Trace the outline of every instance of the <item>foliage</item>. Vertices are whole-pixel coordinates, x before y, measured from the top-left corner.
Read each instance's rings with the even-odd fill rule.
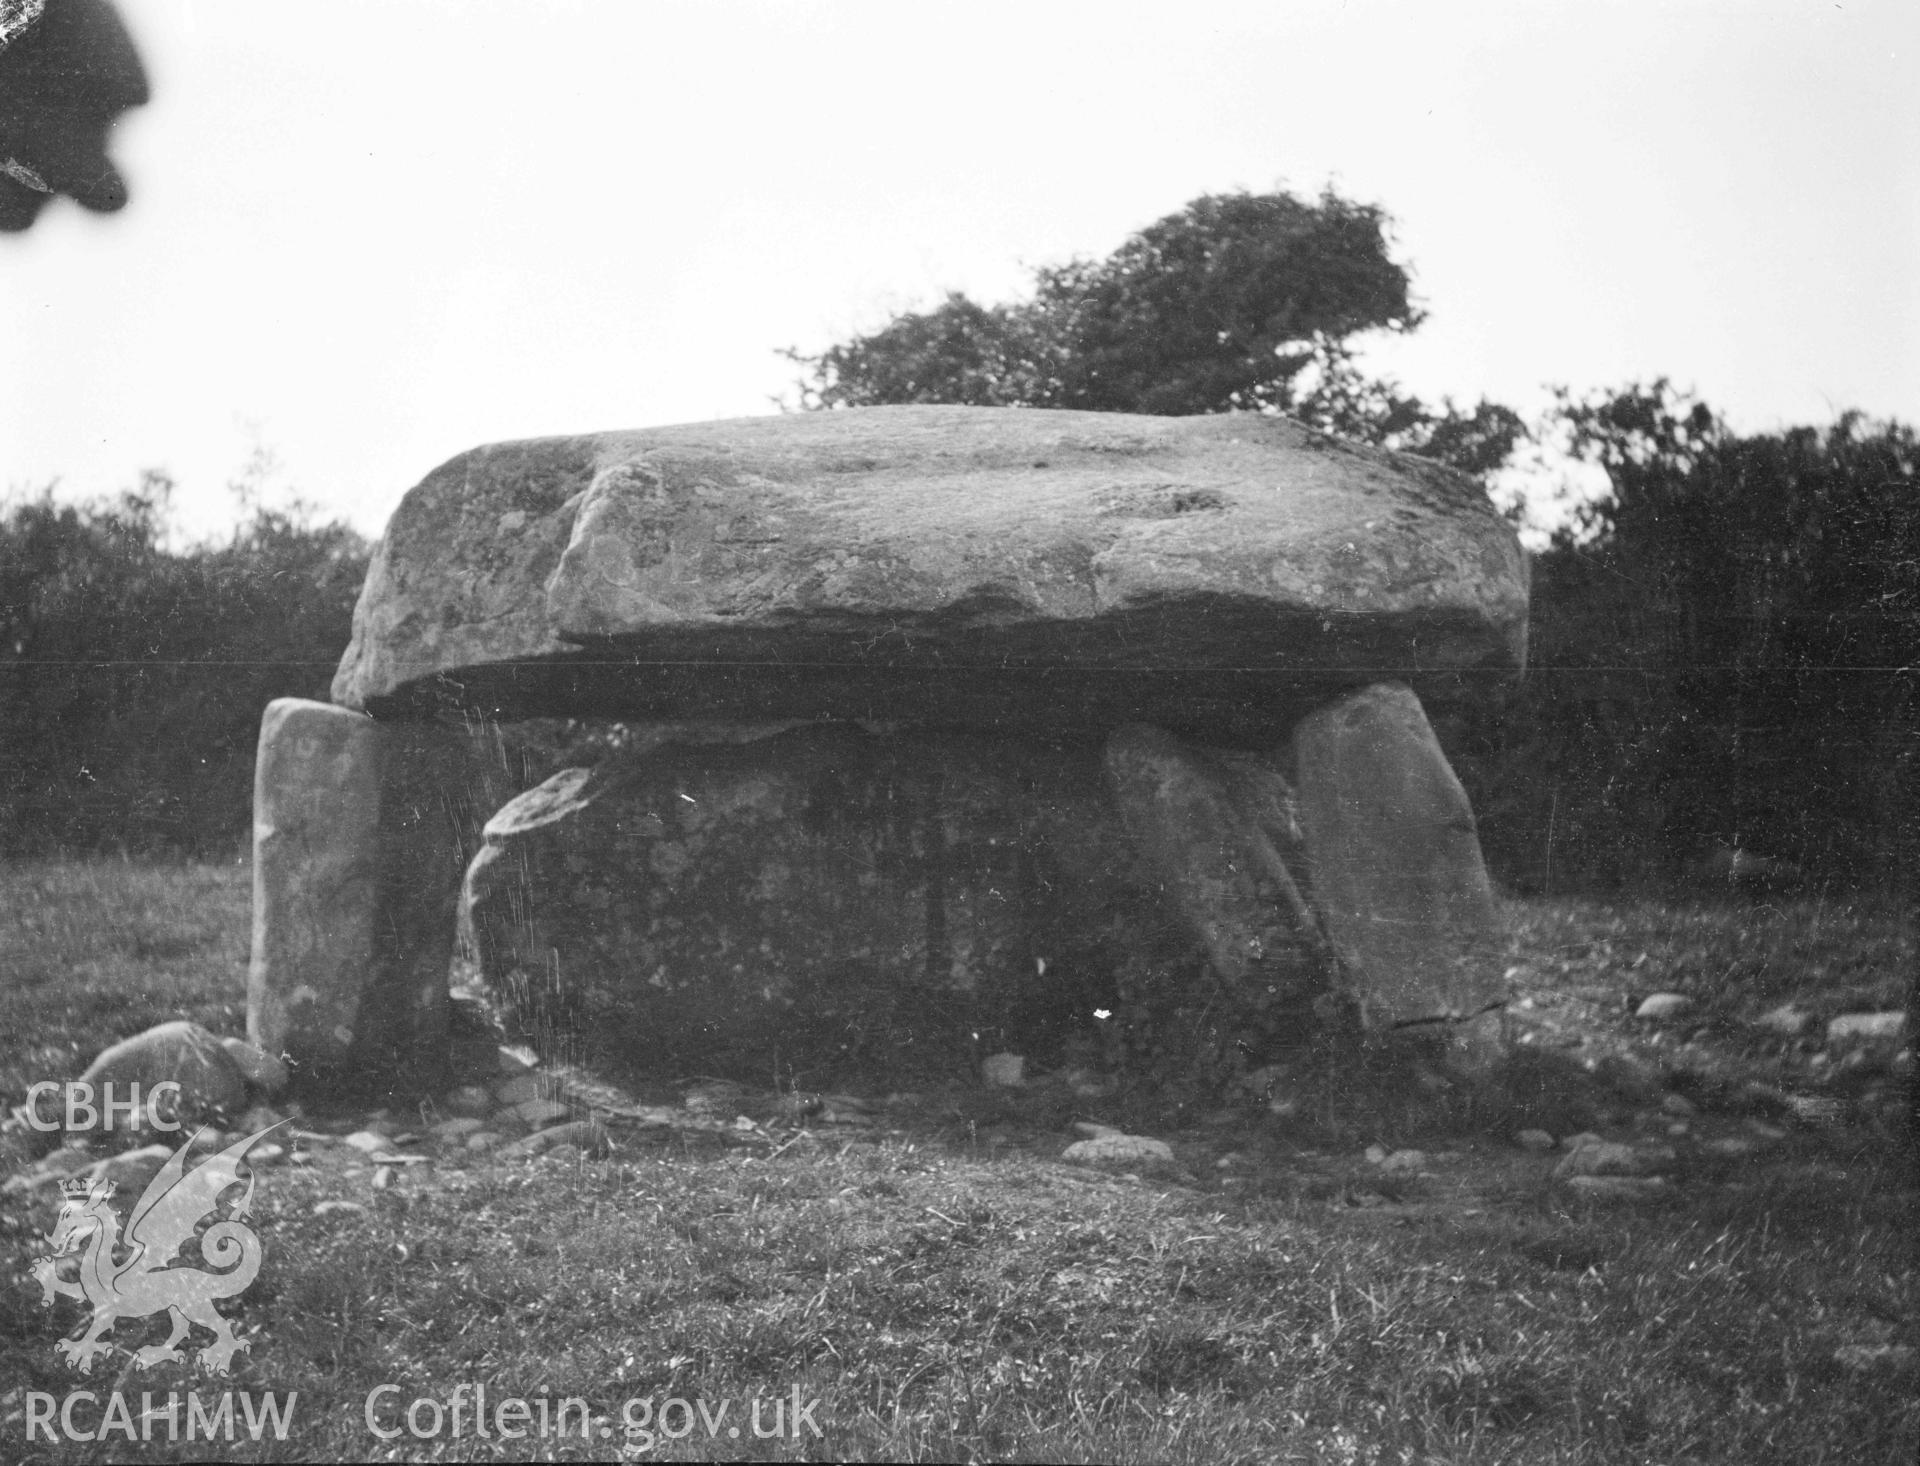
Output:
[[[367,546],[343,524],[310,525],[301,514],[258,507],[228,541],[175,552],[166,548],[169,481],[149,472],[139,488],[110,503],[58,504],[49,493],[13,504],[0,526],[0,853],[61,848],[210,851],[228,848],[249,827],[253,752],[261,710],[275,696],[323,696],[349,632],[351,609],[367,564]]]
[[[1563,878],[1674,877],[1715,846],[1758,849],[1794,862],[1813,877],[1899,880],[1914,860],[1916,750],[1914,682],[1920,659],[1920,456],[1912,429],[1845,414],[1830,427],[1740,436],[1708,409],[1660,381],[1578,401],[1563,393],[1558,414],[1575,452],[1606,471],[1612,491],[1561,532],[1534,564],[1532,666],[1527,682],[1469,735],[1486,767],[1475,781],[1497,838],[1524,828],[1536,849],[1517,863],[1541,880],[1549,861]]]
[[[1180,415],[1233,411],[1286,412],[1325,430],[1426,454],[1479,474],[1498,466],[1525,431],[1517,414],[1485,401],[1465,414],[1447,402],[1437,412],[1358,371],[1349,342],[1366,331],[1409,331],[1421,322],[1406,269],[1389,256],[1387,214],[1327,191],[1311,204],[1287,193],[1208,195],[1136,233],[1105,259],[1038,268],[1030,301],[988,307],[955,291],[931,311],[903,313],[878,331],[831,346],[817,356],[786,353],[809,372],[798,386],[807,409],[924,402]]]

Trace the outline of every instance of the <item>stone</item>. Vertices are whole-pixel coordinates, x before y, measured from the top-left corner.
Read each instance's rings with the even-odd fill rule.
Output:
[[[348,1082],[405,1079],[409,1085],[431,1084],[444,1063],[449,1003],[447,981],[460,883],[473,840],[463,829],[473,799],[464,791],[486,783],[475,772],[470,738],[431,721],[382,726],[348,709],[296,699],[278,699],[263,715],[256,765],[254,805],[254,929],[248,984],[248,1038],[256,1047],[291,1060],[295,1085],[334,1095]]]
[[[1641,1001],[1635,1011],[1635,1017],[1644,1020],[1662,1021],[1680,1016],[1688,1012],[1694,1005],[1693,999],[1685,994],[1669,992],[1651,994]]]
[[[246,1152],[245,1157],[250,1165],[258,1167],[276,1164],[285,1158],[287,1154],[285,1147],[269,1142],[258,1142]]]
[[[1025,1057],[1010,1053],[999,1053],[988,1057],[982,1064],[982,1077],[988,1085],[997,1087],[1018,1088],[1025,1084]]]
[[[578,1153],[602,1159],[612,1152],[611,1136],[602,1124],[593,1120],[581,1120],[537,1131],[503,1148],[501,1154],[513,1157],[544,1154],[559,1146],[574,1147]]]
[[[236,1037],[225,1037],[220,1040],[250,1084],[267,1096],[275,1095],[285,1088],[290,1078],[290,1072],[284,1060]]]
[[[255,1047],[336,1071],[368,1061],[358,1016],[372,964],[379,875],[379,731],[373,720],[354,711],[298,699],[277,699],[264,712],[258,745],[254,798],[253,943],[248,982],[248,1039]]]
[[[1827,1026],[1827,1043],[1831,1046],[1865,1043],[1898,1043],[1905,1037],[1907,1030],[1907,1013],[1895,1010],[1879,1012],[1842,1014],[1831,1019]]]
[[[481,1130],[484,1122],[478,1118],[466,1117],[456,1117],[441,1122],[431,1127],[429,1134],[436,1140],[445,1143],[461,1140]]]
[[[1126,1134],[1110,1134],[1074,1142],[1065,1148],[1061,1158],[1070,1163],[1111,1169],[1134,1170],[1167,1170],[1177,1168],[1174,1153],[1166,1143],[1155,1138]]]
[[[1524,658],[1528,578],[1516,536],[1472,482],[1433,463],[1330,439],[1283,418],[1242,414],[1182,418],[912,405],[786,415],[481,447],[448,462],[405,496],[374,556],[333,691],[335,703],[391,717],[453,700],[496,717],[874,718],[1006,726],[1158,723],[1244,732],[1255,744],[1289,721],[1301,677],[1336,678],[1353,666],[1395,669],[1389,675],[1518,668]]]
[[[1519,1131],[1514,1137],[1515,1143],[1523,1149],[1536,1154],[1550,1152],[1556,1148],[1555,1138],[1547,1131],[1530,1128]]]
[[[1787,1037],[1800,1037],[1811,1031],[1818,1022],[1814,1014],[1793,1004],[1784,1004],[1769,1010],[1754,1020],[1754,1026]]]
[[[87,1173],[91,1179],[108,1181],[116,1187],[118,1199],[130,1201],[138,1198],[157,1173],[173,1157],[174,1149],[164,1144],[153,1144],[100,1160],[89,1168]]]
[[[492,1089],[492,1098],[503,1105],[512,1106],[548,1097],[554,1088],[553,1083],[534,1073],[524,1072],[496,1081]]]
[[[1206,949],[1213,971],[1240,1002],[1256,1011],[1276,1007],[1306,1008],[1328,985],[1332,971],[1326,940],[1286,862],[1304,863],[1292,792],[1275,768],[1252,756],[1206,751],[1158,728],[1135,724],[1121,728],[1108,740],[1104,762],[1122,818],[1143,866]]]
[[[343,1144],[368,1156],[385,1156],[393,1151],[393,1142],[388,1136],[372,1129],[365,1129],[348,1134],[343,1139]]]
[[[1564,1180],[1576,1177],[1626,1176],[1646,1176],[1673,1164],[1676,1157],[1672,1149],[1663,1145],[1633,1145],[1594,1139],[1571,1147],[1555,1169],[1555,1178]]]
[[[1417,1149],[1401,1149],[1388,1154],[1380,1163],[1380,1168],[1384,1174],[1416,1174],[1427,1169],[1429,1165],[1429,1157],[1425,1152]]]
[[[812,1084],[835,1085],[835,1074],[972,1077],[975,1033],[1017,1034],[1031,1062],[1047,1057],[1127,980],[1147,988],[1204,960],[1198,944],[1135,864],[1093,740],[1052,744],[947,732],[871,733],[850,725],[821,725],[747,738],[746,730],[640,729],[633,747],[590,768],[563,771],[499,810],[467,878],[465,904],[484,979],[523,1030],[588,1062],[631,1073],[700,1072],[755,1082],[806,1054]]]
[[[466,1149],[476,1153],[490,1150],[499,1144],[502,1137],[495,1132],[487,1131],[478,1131],[467,1137],[465,1144]]]
[[[484,1086],[469,1084],[458,1086],[447,1092],[441,1102],[443,1108],[455,1117],[483,1117],[493,1110],[496,1098]]]
[[[1508,994],[1501,957],[1502,933],[1468,798],[1449,765],[1413,691],[1403,684],[1381,684],[1346,696],[1301,718],[1293,734],[1299,818],[1312,898],[1371,1027],[1440,1019],[1467,1020],[1505,1003]],[[1499,1045],[1482,1041],[1472,1059],[1490,1062]]]
[[[108,1083],[113,1086],[113,1099],[123,1102],[138,1091],[143,1113],[130,1124],[124,1110],[109,1117],[103,1110],[93,1130],[137,1128],[145,1123],[146,1098],[161,1083],[172,1082],[180,1086],[176,1117],[189,1130],[209,1116],[237,1116],[247,1108],[247,1081],[237,1062],[212,1033],[196,1023],[180,1020],[164,1023],[112,1045],[95,1058],[79,1079],[92,1086],[98,1109]]]
[[[1669,1186],[1667,1178],[1658,1176],[1603,1175],[1580,1175],[1569,1178],[1565,1184],[1575,1194],[1594,1201],[1640,1201],[1664,1194]]]
[[[1683,1118],[1697,1114],[1697,1106],[1684,1096],[1676,1093],[1669,1093],[1662,1096],[1659,1107],[1662,1113],[1671,1116]]]
[[[368,1209],[364,1204],[341,1199],[322,1200],[314,1206],[312,1214],[317,1218],[333,1218],[348,1220],[368,1215]]]
[[[537,1098],[524,1101],[512,1107],[513,1113],[520,1122],[532,1127],[547,1126],[570,1115],[572,1111],[567,1104],[551,1099]]]
[[[1739,1136],[1724,1136],[1705,1140],[1700,1147],[1709,1154],[1728,1159],[1741,1159],[1755,1154],[1760,1149],[1760,1142],[1754,1138]]]

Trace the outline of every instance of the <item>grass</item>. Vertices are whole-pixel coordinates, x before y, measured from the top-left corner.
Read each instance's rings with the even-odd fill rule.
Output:
[[[1402,1116],[1310,1125],[1243,1104],[1160,1118],[1188,1179],[1131,1179],[1060,1165],[1063,1118],[1142,1118],[1145,1097],[1050,1108],[980,1094],[946,1096],[857,1132],[794,1131],[735,1146],[667,1130],[631,1133],[608,1163],[474,1161],[383,1192],[334,1165],[264,1171],[255,1204],[268,1267],[234,1310],[252,1344],[227,1389],[301,1393],[287,1441],[237,1442],[232,1459],[835,1459],[1177,1462],[1911,1462],[1920,1440],[1914,1355],[1847,1353],[1918,1342],[1910,1154],[1873,1128],[1791,1134],[1753,1160],[1696,1156],[1664,1197],[1615,1207],[1571,1197],[1496,1130],[1446,1136]],[[1560,1054],[1631,1054],[1665,1074],[1692,1072],[1681,1050],[1710,1051],[1729,1072],[1790,1084],[1811,1055],[1750,1037],[1741,1020],[1789,998],[1822,1012],[1902,1004],[1913,936],[1892,914],[1832,907],[1612,906],[1563,899],[1514,905],[1516,980],[1533,1001],[1537,1043]],[[13,1103],[32,1079],[71,1075],[105,1042],[175,1016],[238,1032],[243,1004],[248,882],[245,869],[42,863],[0,867],[0,965],[11,1022],[0,1033],[0,1090]],[[51,1346],[73,1309],[50,1318],[23,1277],[51,1208],[0,1197],[0,1441],[23,1454],[23,1392],[112,1387],[66,1375]],[[589,1440],[374,1439],[363,1422],[368,1391],[391,1382],[396,1406],[484,1383],[491,1399],[579,1396],[595,1416]],[[684,1438],[624,1436],[623,1401],[729,1403],[714,1440],[696,1413]],[[746,1401],[793,1395],[816,1400],[820,1438],[752,1439]],[[33,1460],[190,1459],[205,1447],[114,1443],[32,1446]],[[1631,996],[1665,988],[1697,996],[1697,1023],[1651,1032],[1624,1016]],[[1433,1150],[1426,1173],[1386,1177],[1357,1153],[1371,1138]],[[183,1367],[163,1366],[120,1382],[133,1393],[209,1388]],[[1638,1102],[1609,1092],[1590,1104],[1630,1127]],[[343,1196],[367,1212],[316,1216],[316,1203]],[[1699,1124],[1739,1130],[1746,1117],[1709,1108]]]

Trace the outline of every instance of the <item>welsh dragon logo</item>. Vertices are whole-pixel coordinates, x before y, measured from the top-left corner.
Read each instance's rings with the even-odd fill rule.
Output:
[[[213,1306],[216,1299],[238,1296],[254,1281],[263,1255],[258,1235],[244,1223],[254,1187],[251,1167],[229,1216],[220,1217],[222,1194],[242,1181],[238,1167],[247,1150],[276,1126],[232,1144],[188,1173],[185,1161],[194,1144],[190,1138],[160,1169],[131,1208],[122,1239],[120,1219],[110,1203],[116,1185],[105,1179],[66,1182],[60,1215],[47,1239],[52,1253],[31,1268],[49,1306],[62,1294],[92,1305],[92,1322],[82,1339],[61,1339],[56,1347],[79,1374],[91,1373],[95,1357],[111,1350],[107,1337],[119,1319],[145,1317],[164,1310],[171,1315],[172,1333],[165,1343],[142,1348],[133,1355],[138,1368],[184,1359],[183,1343],[195,1323],[212,1332],[216,1342],[200,1350],[197,1362],[221,1376],[229,1374],[233,1354],[248,1348]],[[209,1216],[217,1218],[200,1235],[200,1255],[212,1272],[175,1256]],[[60,1278],[59,1261],[79,1252],[78,1281]]]

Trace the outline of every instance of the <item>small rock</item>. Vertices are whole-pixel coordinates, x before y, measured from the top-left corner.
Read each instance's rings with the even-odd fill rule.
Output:
[[[381,1165],[375,1168],[371,1183],[374,1190],[381,1191],[389,1189],[393,1184],[396,1173],[394,1167],[387,1165]]]
[[[345,1136],[342,1143],[362,1153],[370,1156],[388,1153],[393,1149],[392,1142],[388,1136],[372,1129],[364,1129]]]
[[[1908,1015],[1903,1011],[1884,1011],[1880,1012],[1842,1014],[1832,1019],[1827,1026],[1828,1045],[1837,1045],[1868,1042],[1897,1042],[1905,1036]]]
[[[192,1022],[176,1021],[158,1025],[103,1050],[80,1078],[93,1086],[96,1097],[102,1094],[102,1085],[112,1083],[116,1097],[125,1098],[137,1084],[143,1096],[165,1081],[179,1084],[178,1119],[190,1124],[215,1111],[229,1116],[246,1108],[247,1080],[234,1058],[210,1031]],[[127,1117],[118,1111],[113,1118],[124,1125]],[[145,1123],[144,1109],[136,1124]]]
[[[190,1154],[197,1156],[203,1153],[210,1154],[222,1149],[236,1137],[230,1137],[216,1127],[208,1126],[194,1133],[190,1140]]]
[[[1090,1121],[1075,1121],[1072,1126],[1075,1131],[1088,1138],[1096,1139],[1111,1136],[1122,1136],[1127,1133],[1116,1127]]]
[[[1726,1158],[1737,1159],[1752,1155],[1760,1148],[1757,1141],[1747,1137],[1727,1136],[1713,1139],[1703,1142],[1702,1149],[1711,1154]]]
[[[1768,1141],[1777,1141],[1785,1139],[1788,1133],[1784,1128],[1756,1119],[1749,1118],[1745,1123],[1748,1130],[1758,1138]]]
[[[1691,1130],[1690,1123],[1683,1120],[1672,1122],[1665,1127],[1665,1133],[1672,1138],[1680,1138],[1689,1134]]]
[[[1122,1134],[1111,1134],[1075,1142],[1065,1149],[1062,1159],[1075,1164],[1121,1169],[1137,1167],[1171,1169],[1177,1165],[1170,1146],[1156,1138]]]
[[[1379,1163],[1384,1174],[1411,1174],[1420,1172],[1428,1166],[1429,1158],[1425,1152],[1417,1149],[1404,1149],[1393,1152]]]
[[[1662,1097],[1659,1110],[1670,1116],[1681,1117],[1690,1117],[1697,1114],[1697,1106],[1684,1096],[1676,1093],[1669,1093]]]
[[[469,1135],[465,1142],[465,1147],[468,1151],[477,1153],[489,1150],[500,1143],[501,1138],[497,1133],[483,1130]]]
[[[483,1128],[483,1123],[479,1118],[465,1117],[457,1117],[442,1121],[430,1128],[429,1134],[435,1139],[444,1143],[459,1140]]]
[[[1784,1004],[1767,1011],[1754,1020],[1754,1026],[1789,1038],[1802,1036],[1811,1030],[1817,1021],[1814,1014],[1793,1004]]]
[[[221,1039],[220,1043],[233,1058],[240,1071],[248,1081],[264,1094],[273,1095],[284,1089],[290,1080],[290,1071],[284,1060],[242,1039],[229,1036]]]
[[[1636,1007],[1635,1018],[1646,1020],[1668,1020],[1685,1013],[1694,1006],[1693,999],[1685,994],[1670,992],[1660,992],[1648,996]]]
[[[1377,1165],[1384,1164],[1390,1153],[1386,1147],[1377,1143],[1368,1145],[1364,1153],[1364,1157],[1370,1164]]]
[[[1676,1154],[1667,1146],[1635,1146],[1597,1139],[1572,1148],[1555,1169],[1555,1177],[1564,1180],[1576,1177],[1623,1176],[1635,1177],[1648,1175],[1673,1163]]]
[[[1246,1158],[1242,1152],[1234,1151],[1221,1155],[1215,1162],[1215,1168],[1222,1171],[1243,1167],[1246,1163]]]
[[[1514,1138],[1516,1143],[1523,1149],[1533,1153],[1545,1153],[1556,1149],[1556,1140],[1550,1133],[1540,1129],[1529,1128],[1519,1131]]]
[[[552,1099],[534,1098],[513,1105],[513,1112],[520,1121],[534,1128],[544,1127],[568,1118],[573,1112],[568,1105]]]
[[[442,1106],[450,1115],[457,1117],[484,1117],[494,1109],[494,1095],[482,1085],[460,1085],[451,1090],[443,1097]]]
[[[495,1082],[492,1088],[493,1097],[502,1105],[515,1106],[529,1101],[546,1097],[555,1087],[536,1073],[524,1072]]]
[[[987,1057],[982,1064],[982,1074],[986,1083],[993,1086],[1013,1088],[1022,1087],[1025,1082],[1025,1056],[1004,1052]]]
[[[538,1059],[531,1051],[510,1046],[502,1046],[497,1049],[496,1060],[497,1072],[510,1076],[530,1072],[538,1067]]]
[[[1569,1179],[1566,1183],[1571,1190],[1592,1200],[1609,1201],[1636,1201],[1660,1194],[1669,1185],[1664,1177],[1649,1176],[1597,1175],[1581,1175]]]
[[[333,1199],[319,1202],[313,1209],[313,1214],[317,1219],[332,1216],[347,1218],[367,1215],[368,1209],[364,1204],[346,1200]]]
[[[502,1155],[517,1157],[547,1153],[557,1146],[568,1146],[574,1148],[576,1155],[583,1154],[602,1159],[612,1152],[611,1135],[598,1121],[588,1119],[556,1126],[536,1132],[504,1148]]]
[[[175,1152],[166,1145],[154,1144],[113,1156],[93,1164],[87,1173],[91,1179],[104,1179],[114,1184],[123,1196],[138,1197]]]
[[[287,1153],[284,1147],[270,1142],[255,1143],[245,1154],[245,1158],[251,1166],[260,1167],[275,1164],[284,1158]]]
[[[563,1142],[547,1149],[543,1154],[546,1159],[563,1163],[576,1162],[583,1158],[583,1152],[575,1145]]]

